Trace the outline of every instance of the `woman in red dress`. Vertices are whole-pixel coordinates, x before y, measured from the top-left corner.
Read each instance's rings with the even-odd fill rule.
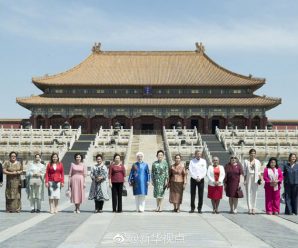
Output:
[[[217,157],[213,157],[213,164],[208,167],[207,175],[208,179],[208,198],[211,199],[212,204],[213,208],[213,213],[219,213],[218,210],[219,203],[223,193],[223,183],[225,176],[225,171],[223,166],[219,164],[219,158]]]

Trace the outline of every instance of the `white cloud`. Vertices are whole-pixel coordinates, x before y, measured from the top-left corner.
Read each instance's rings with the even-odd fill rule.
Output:
[[[8,13],[0,18],[0,29],[18,36],[38,40],[45,43],[52,42],[62,43],[85,44],[89,45],[96,41],[102,41],[104,50],[106,48],[111,50],[120,49],[158,49],[172,49],[176,50],[181,49],[190,50],[194,49],[194,42],[198,41],[202,41],[207,45],[207,49],[218,50],[233,50],[237,49],[260,50],[271,52],[287,51],[292,52],[298,51],[298,33],[294,31],[298,28],[297,23],[290,23],[287,28],[275,23],[259,23],[258,20],[244,21],[236,21],[229,19],[224,24],[213,22],[207,23],[193,17],[185,19],[185,22],[178,22],[174,20],[169,23],[163,23],[158,20],[154,21],[149,21],[135,20],[131,17],[127,16],[117,16],[106,13],[100,10],[77,3],[59,8],[55,6],[49,9],[44,6],[36,4],[28,4],[24,3],[18,6],[12,5],[7,5]]]

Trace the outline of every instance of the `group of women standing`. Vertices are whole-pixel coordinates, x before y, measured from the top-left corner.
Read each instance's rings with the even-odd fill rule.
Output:
[[[290,154],[288,161],[281,170],[278,164],[278,160],[274,157],[270,158],[263,172],[261,170],[261,163],[256,157],[256,150],[252,148],[249,152],[249,158],[243,162],[243,166],[238,162],[236,157],[232,156],[229,163],[223,167],[218,164],[218,157],[213,158],[213,168],[209,166],[207,175],[209,179],[208,193],[208,197],[212,199],[213,212],[217,213],[219,201],[221,198],[223,186],[227,197],[229,197],[230,213],[236,214],[237,212],[238,199],[243,197],[243,193],[240,186],[240,177],[244,175],[244,182],[246,193],[248,212],[248,214],[256,215],[256,205],[258,188],[264,181],[265,197],[265,210],[268,215],[278,215],[280,212],[281,190],[283,181],[284,186],[285,206],[286,204],[285,214],[293,214],[297,215],[298,193],[298,167],[296,154]]]
[[[224,192],[229,199],[230,213],[237,214],[238,199],[244,196],[239,182],[243,175],[248,210],[249,214],[256,215],[256,206],[258,187],[264,183],[265,195],[265,204],[266,214],[280,214],[281,189],[284,188],[285,207],[285,214],[297,214],[298,196],[298,167],[296,154],[290,154],[288,162],[282,168],[278,165],[278,161],[275,157],[270,158],[264,171],[261,170],[261,163],[256,157],[256,149],[250,149],[248,158],[241,165],[235,156],[231,156],[229,162],[224,166],[220,165],[219,157],[213,157],[212,164],[207,168],[200,151],[195,151],[195,157],[191,162],[189,169],[192,181],[191,192],[192,197],[190,213],[194,212],[195,187],[199,187],[199,195],[198,212],[201,213],[202,199],[200,189],[204,187],[204,177],[208,176],[208,196],[211,200],[214,213],[218,213],[219,204]],[[156,153],[157,159],[152,165],[151,174],[148,164],[143,161],[144,155],[141,151],[136,154],[136,161],[132,166],[127,182],[132,186],[136,205],[136,211],[145,212],[145,198],[148,193],[148,186],[151,182],[153,186],[153,195],[156,200],[156,212],[163,212],[163,201],[166,189],[169,189],[169,201],[173,206],[173,212],[180,212],[180,208],[183,198],[183,192],[187,183],[187,171],[181,160],[181,154],[175,155],[175,163],[169,166],[164,157],[164,151],[160,150]],[[58,154],[53,153],[47,166],[42,163],[40,154],[35,154],[34,161],[30,163],[26,171],[26,190],[32,213],[41,211],[41,203],[44,199],[44,185],[48,190],[50,213],[54,214],[58,212],[58,207],[61,191],[64,186],[64,166],[59,160]],[[89,193],[89,200],[94,200],[96,213],[102,212],[104,202],[110,199],[108,191],[110,185],[112,193],[112,206],[113,212],[122,212],[122,197],[126,173],[125,167],[121,162],[121,156],[116,153],[108,170],[100,153],[96,157],[96,164],[92,167],[90,175],[92,181]],[[21,187],[23,171],[23,166],[17,159],[17,153],[12,151],[9,155],[9,160],[4,162],[3,167],[0,163],[0,187],[3,182],[3,174],[7,175],[5,195],[7,212],[21,212]],[[75,208],[74,213],[80,213],[80,206],[85,198],[87,169],[83,161],[83,155],[78,153],[74,155],[74,161],[70,167],[67,193]]]
[[[182,202],[184,189],[187,182],[187,175],[186,170],[184,165],[181,161],[181,155],[177,154],[175,157],[175,163],[169,167],[169,166],[164,157],[164,150],[159,150],[156,155],[157,159],[152,165],[152,170],[150,175],[149,167],[147,163],[143,161],[144,155],[141,151],[136,154],[137,158],[137,162],[133,164],[131,169],[130,174],[128,179],[129,185],[133,187],[133,193],[135,197],[136,207],[136,212],[144,212],[145,208],[145,198],[148,192],[148,186],[151,180],[153,187],[153,195],[156,200],[156,207],[155,212],[163,212],[163,200],[166,189],[170,189],[169,202],[173,204],[173,212],[180,212],[180,206]]]
[[[39,213],[41,210],[41,202],[44,201],[44,185],[48,189],[48,193],[50,212],[52,214],[58,213],[58,207],[61,196],[61,190],[64,186],[64,165],[59,161],[59,157],[57,153],[52,154],[49,162],[46,166],[41,162],[41,154],[35,154],[33,162],[29,164],[25,174],[24,173],[22,164],[18,161],[16,152],[9,153],[9,160],[4,162],[2,170],[2,164],[0,164],[0,187],[2,186],[3,180],[3,173],[7,175],[5,195],[6,199],[6,211],[11,213],[15,212],[19,213],[21,210],[21,193],[22,183],[26,184],[26,190],[31,209],[31,213]],[[109,173],[104,163],[102,154],[98,154],[96,157],[97,164],[93,166],[90,174],[92,182],[89,194],[89,199],[95,201],[95,212],[102,212],[104,201],[110,200],[108,192],[109,182],[112,189],[113,212],[122,212],[122,193],[125,174],[125,167],[121,163],[119,154],[114,154],[114,161],[110,167]],[[85,199],[85,195],[87,168],[83,162],[83,155],[79,153],[74,155],[74,161],[70,166],[67,193],[75,208],[73,213],[80,213],[80,206]],[[24,176],[26,180],[22,179],[21,176]]]

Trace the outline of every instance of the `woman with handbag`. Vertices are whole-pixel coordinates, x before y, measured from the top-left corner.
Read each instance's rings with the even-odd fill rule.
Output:
[[[241,164],[237,161],[237,157],[235,156],[231,156],[230,158],[230,162],[226,165],[225,166],[225,173],[224,186],[227,198],[228,196],[229,198],[230,212],[231,213],[237,214],[238,198],[242,198],[243,197],[243,193],[240,187],[240,176],[243,175],[243,170]]]
[[[80,207],[81,203],[85,200],[85,190],[86,186],[85,179],[87,175],[87,169],[85,165],[83,163],[83,155],[77,152],[74,156],[75,162],[71,164],[69,174],[69,186],[71,191],[70,198],[71,202],[75,204],[75,208],[74,213],[80,213]]]
[[[247,202],[248,210],[248,214],[253,214],[253,216],[256,212],[256,205],[257,197],[258,185],[261,185],[262,181],[261,170],[261,162],[257,159],[256,158],[256,150],[254,149],[250,149],[249,154],[249,159],[245,160],[244,163],[244,183],[246,191]]]
[[[58,213],[58,206],[60,197],[61,189],[64,185],[64,169],[63,164],[59,161],[59,157],[57,153],[53,153],[51,156],[50,161],[47,165],[46,169],[45,180],[46,186],[48,189],[49,202],[50,208],[50,212],[51,214]]]
[[[41,205],[41,201],[45,200],[44,199],[44,185],[45,167],[41,162],[41,158],[40,154],[35,154],[34,159],[34,160],[28,167],[26,173],[27,183],[27,187],[26,189],[28,198],[30,202],[31,209],[31,213],[40,213]]]
[[[163,150],[159,150],[156,155],[157,157],[157,161],[155,161],[152,165],[152,169],[151,174],[152,184],[154,188],[153,194],[156,199],[157,207],[154,212],[162,212],[162,203],[165,191],[166,187],[167,188],[169,176],[169,167],[167,162],[164,158],[164,152]]]
[[[284,167],[283,170],[284,182],[285,202],[286,207],[285,208],[285,214],[287,215],[298,214],[298,170],[297,155],[294,153],[290,153],[289,157],[288,162]]]
[[[109,168],[109,184],[112,190],[112,204],[113,212],[116,212],[121,213],[122,211],[122,197],[123,187],[125,179],[126,174],[125,167],[121,162],[121,158],[119,153],[115,153],[113,159],[113,161]]]
[[[3,165],[3,173],[6,174],[6,188],[5,192],[6,202],[6,212],[10,212],[10,213],[14,212],[19,213],[21,210],[21,175],[23,172],[23,168],[22,164],[18,161],[17,160],[17,153],[15,152],[10,152],[9,155],[9,161],[5,161]]]
[[[219,164],[219,158],[217,157],[213,157],[213,165],[209,166],[207,171],[208,183],[208,198],[211,199],[212,204],[213,208],[213,214],[218,214],[218,207],[223,194],[223,183],[225,176],[225,171],[223,166]]]
[[[277,159],[273,157],[271,158],[270,158],[268,163],[264,171],[264,175],[263,175],[265,183],[264,187],[265,189],[265,201],[266,213],[269,215],[273,214],[278,215],[280,212],[280,195],[281,183],[283,179],[283,177],[282,170],[279,168]]]
[[[95,209],[94,213],[101,213],[103,208],[104,202],[109,200],[108,187],[108,170],[105,164],[104,165],[103,156],[99,153],[96,157],[97,164],[92,167],[90,175],[92,181],[89,194],[89,200],[94,200],[95,204]]]

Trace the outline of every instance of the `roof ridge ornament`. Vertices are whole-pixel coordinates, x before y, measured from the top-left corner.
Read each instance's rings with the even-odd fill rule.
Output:
[[[101,43],[100,42],[96,43],[96,41],[94,45],[92,48],[92,52],[95,53],[100,53],[101,51]]]
[[[200,53],[204,53],[205,52],[205,48],[202,42],[198,43],[198,42],[195,43],[196,47],[196,52]]]

